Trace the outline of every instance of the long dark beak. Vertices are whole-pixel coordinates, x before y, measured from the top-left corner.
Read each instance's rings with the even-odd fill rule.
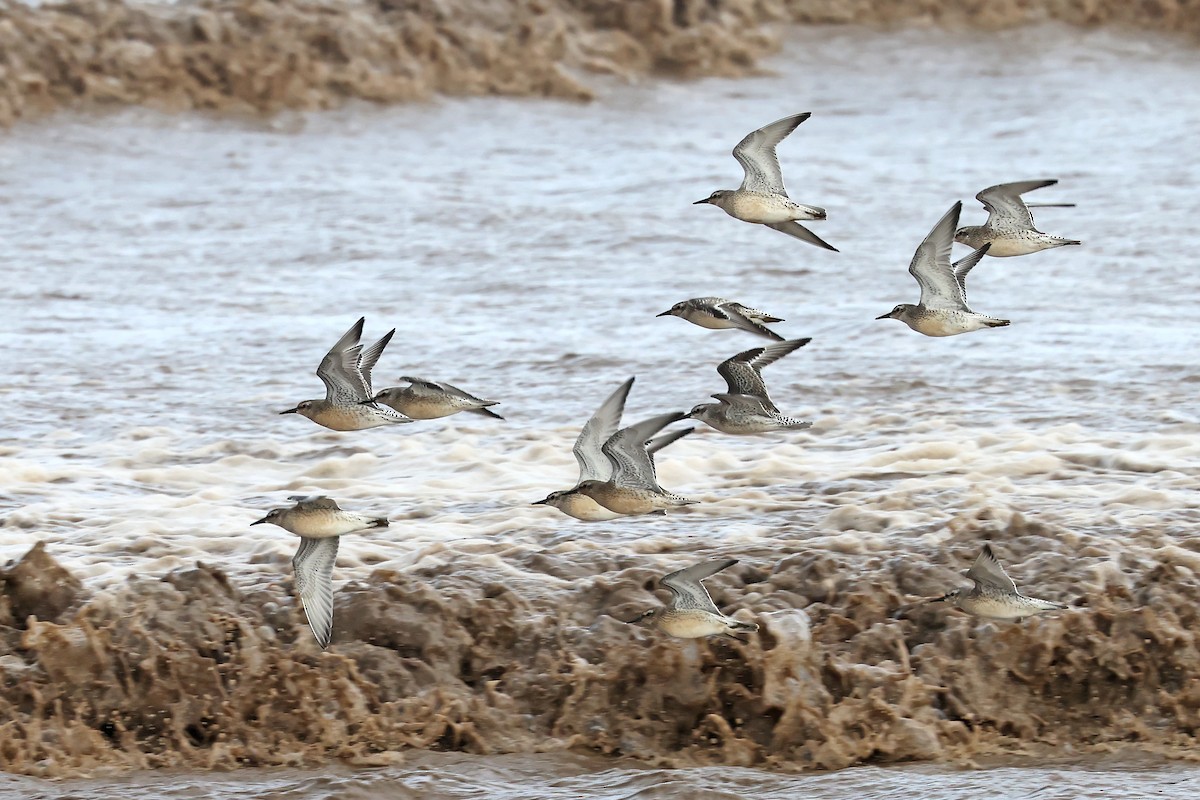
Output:
[[[537,501],[534,502],[530,504],[533,505],[538,505],[547,504],[547,502],[548,498]]]
[[[358,402],[363,405],[376,405],[377,401],[373,398],[369,398]]]
[[[662,312],[656,315],[656,317],[661,317],[671,315],[672,312],[670,310]]]
[[[298,407],[294,408],[279,412],[280,415],[294,413],[298,413]]]
[[[693,204],[706,204],[710,202],[710,198],[704,198],[706,199],[699,200],[694,202]]]
[[[262,524],[268,522],[268,520],[265,516],[264,518],[258,520],[249,524],[253,525]]]
[[[891,317],[891,312],[886,313],[886,314],[879,316],[875,318],[877,320],[886,319]]]

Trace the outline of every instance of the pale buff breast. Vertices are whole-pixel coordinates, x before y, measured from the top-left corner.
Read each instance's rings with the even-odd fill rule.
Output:
[[[574,518],[584,521],[606,521],[618,518],[620,515],[605,508],[589,497],[578,493],[574,493],[562,499],[556,507],[564,513]]]
[[[305,511],[290,511],[284,518],[287,530],[297,535],[308,538],[329,538],[370,528],[371,518],[364,515],[329,509]]]
[[[921,316],[909,323],[912,328],[925,335],[933,337],[942,337],[956,335],[981,329],[986,326],[980,321],[961,313],[933,312]]]
[[[730,199],[725,209],[730,215],[747,222],[766,224],[776,224],[797,219],[797,211],[794,206],[781,197],[748,193],[735,193]]]
[[[386,403],[395,410],[411,418],[423,420],[440,418],[454,414],[461,409],[456,407],[445,399],[414,396],[409,395],[397,398],[392,398]]]
[[[669,610],[662,613],[658,620],[658,627],[667,634],[680,638],[698,638],[726,633],[729,628],[722,619],[710,613],[698,610],[679,611]]]
[[[620,515],[638,515],[650,513],[659,509],[653,501],[653,494],[645,491],[623,487],[615,487],[610,484],[604,484],[593,489],[593,497],[600,505]]]
[[[386,424],[383,420],[373,417],[365,406],[347,406],[331,405],[320,409],[308,416],[315,422],[327,428],[337,431],[351,431],[360,430]]]

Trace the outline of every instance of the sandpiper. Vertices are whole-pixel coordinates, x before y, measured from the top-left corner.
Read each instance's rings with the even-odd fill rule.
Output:
[[[657,316],[677,316],[698,326],[710,329],[740,329],[777,341],[781,341],[785,338],[766,327],[765,323],[783,322],[781,318],[775,317],[737,302],[715,297],[700,297],[679,302]]]
[[[825,220],[826,212],[824,208],[796,203],[789,198],[785,189],[775,147],[799,125],[811,116],[810,111],[784,118],[750,133],[740,141],[733,151],[733,155],[743,168],[745,177],[738,190],[715,190],[709,197],[692,204],[713,204],[739,220],[761,224],[828,250],[837,250],[797,222],[797,220]]]
[[[573,453],[579,466],[579,475],[575,488],[553,492],[532,505],[549,505],[572,517],[584,521],[605,521],[618,518],[623,515],[607,510],[588,495],[575,491],[579,484],[589,480],[605,481],[612,475],[612,466],[602,449],[605,442],[617,432],[627,396],[635,380],[631,377],[609,396],[584,426],[574,444]],[[646,451],[652,455],[664,447],[693,432],[694,428],[684,428],[652,439],[646,443]]]
[[[317,642],[324,650],[330,642],[332,633],[333,607],[332,570],[336,559],[340,535],[368,529],[388,526],[388,519],[341,510],[335,501],[325,496],[290,496],[289,500],[294,501],[295,506],[272,509],[267,515],[251,524],[271,523],[301,537],[300,547],[293,559],[294,582]]]
[[[409,418],[371,402],[371,370],[394,334],[395,328],[365,350],[360,343],[365,318],[360,318],[337,342],[321,361],[316,373],[326,386],[326,397],[322,400],[306,400],[280,414],[298,413],[327,428],[337,431],[355,431],[391,424],[413,422]]]
[[[440,418],[462,412],[466,412],[498,419],[504,418],[487,407],[497,405],[499,401],[488,401],[474,396],[452,385],[403,375],[400,379],[411,384],[406,387],[392,387],[381,390],[374,396],[373,401],[387,406],[409,418],[421,420]]]
[[[811,427],[812,423],[783,415],[769,397],[761,372],[763,368],[810,342],[811,338],[782,341],[778,343],[742,352],[721,363],[717,369],[726,382],[728,392],[710,395],[720,402],[700,404],[693,408],[686,416],[699,420],[724,433],[736,435],[748,435],[781,430],[797,430]]]
[[[623,516],[650,514],[699,502],[665,491],[657,482],[653,457],[647,447],[647,442],[665,426],[685,418],[683,412],[673,412],[659,415],[622,429],[607,440],[601,449],[611,465],[612,475],[608,480],[591,479],[582,481],[572,491],[586,495],[608,510]]]
[[[1007,257],[1025,255],[1048,249],[1070,245],[1081,245],[1080,241],[1045,234],[1035,228],[1030,207],[1073,207],[1074,204],[1046,203],[1026,204],[1021,197],[1024,193],[1057,184],[1056,178],[1000,184],[983,190],[975,196],[989,213],[988,221],[983,226],[967,226],[958,228],[955,234],[955,241],[977,249],[989,243],[988,256]]]
[[[937,223],[916,251],[909,267],[909,272],[918,281],[921,291],[919,305],[899,304],[891,311],[875,319],[893,318],[902,321],[915,331],[931,337],[945,337],[988,328],[1007,326],[1010,321],[976,313],[967,306],[965,280],[968,273],[990,249],[988,243],[952,265],[950,259],[954,233],[963,203],[957,202]]]
[[[666,607],[645,612],[631,622],[648,622],[669,635],[681,638],[697,638],[714,635],[738,638],[733,632],[742,631],[750,632],[759,630],[757,624],[742,622],[722,614],[700,581],[737,563],[735,559],[702,562],[666,575],[660,579],[660,584],[671,591],[673,597]]]
[[[1012,620],[1020,621],[1026,617],[1049,611],[1068,609],[1065,604],[1025,596],[1019,593],[1014,582],[1006,573],[998,561],[989,545],[985,544],[982,551],[972,566],[965,574],[975,585],[970,589],[956,589],[940,597],[925,602],[947,602],[973,615],[989,619]]]

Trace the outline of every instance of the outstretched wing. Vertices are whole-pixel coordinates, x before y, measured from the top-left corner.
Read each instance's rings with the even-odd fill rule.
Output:
[[[840,252],[837,248],[826,242],[814,233],[797,222],[793,221],[787,221],[780,223],[766,223],[766,226],[822,248],[836,252]]]
[[[983,549],[971,568],[966,572],[966,577],[970,579],[979,587],[986,585],[998,588],[1006,592],[1016,593],[1016,584],[1006,573],[995,556],[989,544],[985,544]]]
[[[692,609],[705,611],[719,615],[721,613],[702,584],[702,580],[737,563],[737,559],[727,559],[702,562],[671,573],[661,578],[660,583],[671,591],[674,597],[673,607],[677,609]]]
[[[601,448],[610,463],[612,470],[611,481],[618,486],[649,489],[661,493],[661,487],[657,484],[654,463],[647,449],[647,442],[664,427],[687,416],[681,412],[672,412],[656,416],[619,430]]]
[[[910,264],[909,271],[919,284],[921,291],[920,304],[926,308],[935,309],[953,309],[969,311],[963,291],[950,260],[951,251],[962,205],[961,201],[956,203],[936,224],[917,249]]]
[[[318,643],[324,649],[331,641],[333,613],[332,570],[336,559],[340,537],[334,536],[326,538],[301,537],[301,544],[293,560],[295,587],[303,605],[311,628]]]
[[[995,230],[1027,230],[1034,228],[1034,221],[1031,213],[1021,197],[1024,193],[1057,184],[1057,179],[1048,179],[1008,183],[989,187],[979,192],[976,197],[989,213],[988,226]]]
[[[754,396],[771,403],[761,372],[762,369],[811,341],[811,337],[794,340],[787,340],[763,347],[751,349],[738,354],[723,362],[717,368],[718,373],[725,379],[729,394]]]
[[[635,379],[631,377],[622,384],[607,398],[583,427],[573,447],[573,453],[579,465],[580,471],[578,483],[588,480],[607,480],[611,474],[611,466],[603,451],[604,444],[617,432],[627,397]]]
[[[359,366],[362,355],[361,336],[365,317],[358,320],[337,342],[322,359],[316,373],[326,387],[326,400],[340,405],[349,405],[371,398],[369,385],[364,379]],[[372,348],[379,346],[378,342]]]
[[[742,139],[733,150],[733,155],[745,171],[745,176],[741,186],[741,190],[786,196],[780,167],[775,150],[776,146],[800,124],[811,116],[810,111],[784,118],[752,132]]]

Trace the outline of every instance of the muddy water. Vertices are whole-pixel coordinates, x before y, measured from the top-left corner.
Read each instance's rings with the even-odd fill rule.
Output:
[[[714,768],[674,773],[494,755],[570,749],[637,758],[659,766],[760,766],[789,771],[911,759],[949,766],[991,754],[1092,755],[1121,742],[1173,756],[1190,754],[1200,714],[1196,690],[1200,423],[1195,400],[1200,278],[1186,255],[1199,204],[1191,145],[1200,112],[1196,52],[1169,41],[1047,27],[995,35],[825,29],[795,34],[767,77],[601,86],[594,105],[486,99],[279,116],[268,124],[125,111],[19,127],[0,141],[0,230],[7,278],[0,299],[7,373],[0,465],[5,501],[0,557],[13,560],[45,541],[36,572],[61,564],[62,603],[17,598],[6,611],[2,757],[8,769],[43,776],[80,775],[105,767],[182,768],[368,763],[407,748],[467,751],[480,758],[372,776],[247,775],[249,796],[353,796],[431,773],[564,795],[614,780],[659,797],[669,781],[724,797],[826,786],[831,795],[917,780],[955,797],[976,785],[975,773],[855,771],[800,778]],[[581,422],[618,382],[636,373],[629,418],[695,405],[722,386],[713,365],[756,341],[653,316],[677,300],[709,293],[732,296],[786,318],[779,331],[815,341],[767,372],[779,406],[816,424],[803,434],[738,440],[700,430],[660,458],[662,484],[703,503],[673,517],[581,525],[528,503],[575,480],[570,444]],[[1087,246],[983,263],[969,278],[972,305],[1014,324],[1011,328],[930,341],[877,316],[917,295],[906,267],[914,247],[947,206],[994,182],[1046,176],[1063,181],[1039,199],[1079,204],[1037,213],[1043,230],[1082,239]],[[321,391],[312,370],[329,344],[361,313],[372,337],[398,329],[376,372],[380,386],[414,372],[501,400],[506,422],[466,418],[339,435],[277,412]],[[334,647],[319,655],[291,597],[289,534],[247,526],[286,495],[315,491],[394,520],[387,533],[345,539],[338,562]],[[843,251],[829,254],[688,203],[740,178],[728,149],[749,128],[809,108],[815,116],[779,148],[792,196],[830,209],[816,231]],[[718,604],[764,627],[749,643],[667,641],[617,622],[654,603],[653,578],[697,558],[722,555],[743,561],[711,583]],[[1075,610],[1018,626],[981,623],[939,609],[891,620],[896,605],[953,587],[984,541],[991,541],[1021,586]],[[1149,774],[1161,796],[1192,797],[1194,772],[1168,765],[1115,773],[1092,762],[1066,772],[1022,764],[1005,785],[1135,786]]]

